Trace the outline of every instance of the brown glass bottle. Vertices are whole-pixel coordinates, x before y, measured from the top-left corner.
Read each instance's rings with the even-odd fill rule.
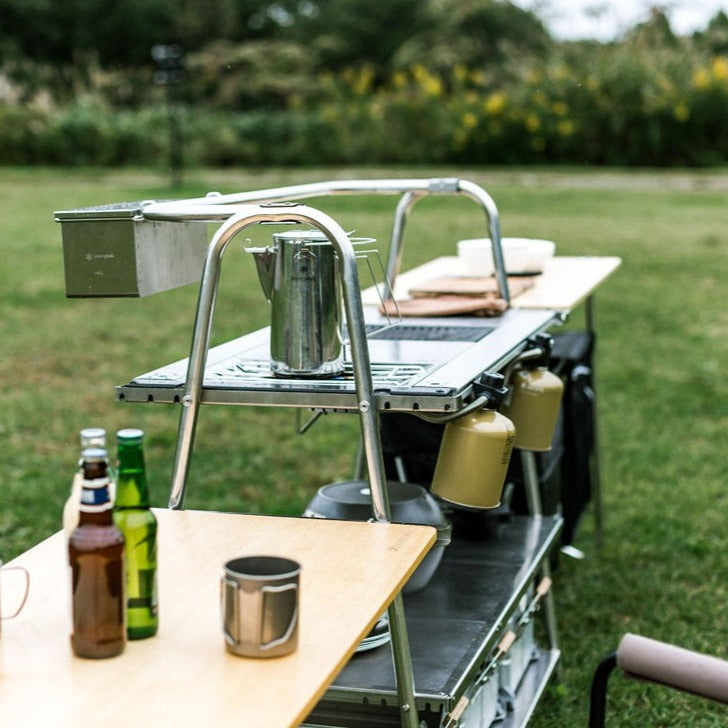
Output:
[[[73,630],[71,636],[72,649],[77,656],[91,658],[103,658],[118,655],[124,650],[126,642],[125,548],[124,537],[113,521],[107,469],[107,452],[99,447],[82,451],[83,479],[78,525],[70,535],[68,547],[72,584],[72,608]]]

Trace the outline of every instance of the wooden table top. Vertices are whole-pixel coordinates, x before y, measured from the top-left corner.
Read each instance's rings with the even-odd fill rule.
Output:
[[[4,621],[0,643],[0,725],[11,727],[97,724],[112,726],[235,726],[275,728],[300,724],[435,541],[436,531],[430,527],[158,509],[160,629],[154,638],[129,642],[123,655],[101,661],[74,657],[70,645],[70,579],[64,535],[60,531],[11,562],[30,571],[30,592],[24,609],[16,618]],[[219,582],[225,560],[250,553],[292,557],[302,563],[298,651],[284,657],[261,659],[239,657],[225,651],[219,607]],[[12,601],[15,579],[3,576],[3,602]]]
[[[610,256],[555,256],[547,262],[542,274],[535,276],[532,286],[511,297],[511,305],[515,308],[546,309],[567,312],[572,310],[592,294],[621,264],[621,258]],[[397,277],[394,288],[395,298],[400,301],[408,299],[410,290],[428,280],[445,276],[467,276],[468,272],[456,255],[437,258],[410,270],[403,272]],[[363,293],[364,305],[378,305],[379,301],[375,287],[369,287]]]

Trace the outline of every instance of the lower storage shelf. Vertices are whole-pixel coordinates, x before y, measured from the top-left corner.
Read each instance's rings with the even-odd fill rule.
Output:
[[[486,728],[490,725],[516,728],[527,723],[559,659],[558,645],[538,646],[533,636],[533,616],[528,609],[542,565],[559,541],[562,522],[560,516],[516,516],[506,520],[487,518],[467,528],[467,537],[459,537],[458,525],[454,523],[452,543],[448,546],[436,573],[424,589],[403,596],[413,667],[416,705],[421,722],[429,728]],[[313,728],[327,727],[358,728],[366,726],[400,726],[400,717],[391,652],[387,645],[354,655],[303,725]],[[511,661],[499,652],[499,642],[516,625],[520,625]]]

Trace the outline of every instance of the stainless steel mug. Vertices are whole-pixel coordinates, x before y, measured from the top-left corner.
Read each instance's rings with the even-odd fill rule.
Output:
[[[2,614],[4,605],[0,597],[0,620],[5,619],[10,619],[18,615],[22,609],[26,601],[29,589],[29,573],[23,566],[15,566],[3,567],[0,560],[0,570],[4,573],[11,571],[18,571],[24,574],[24,586],[22,596],[20,597],[16,607],[10,614]]]
[[[326,236],[318,230],[293,231],[273,234],[274,248],[248,249],[254,255],[262,288],[271,305],[270,350],[272,371],[276,376],[291,377],[329,377],[341,374],[344,370],[341,318],[341,292],[336,251]]]
[[[296,649],[298,640],[300,564],[294,560],[275,556],[251,556],[232,559],[224,564],[224,573],[221,579],[221,606],[223,630],[228,651],[239,655],[251,657],[272,657],[288,654]]]

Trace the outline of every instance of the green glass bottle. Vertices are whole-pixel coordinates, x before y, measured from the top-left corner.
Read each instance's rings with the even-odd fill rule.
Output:
[[[114,509],[114,521],[124,535],[126,542],[127,567],[126,574],[127,598],[127,636],[130,640],[146,638],[156,634],[158,626],[157,567],[157,519],[151,510],[146,475],[143,448],[143,430],[130,428],[121,430],[117,433],[118,451],[116,498]]]

